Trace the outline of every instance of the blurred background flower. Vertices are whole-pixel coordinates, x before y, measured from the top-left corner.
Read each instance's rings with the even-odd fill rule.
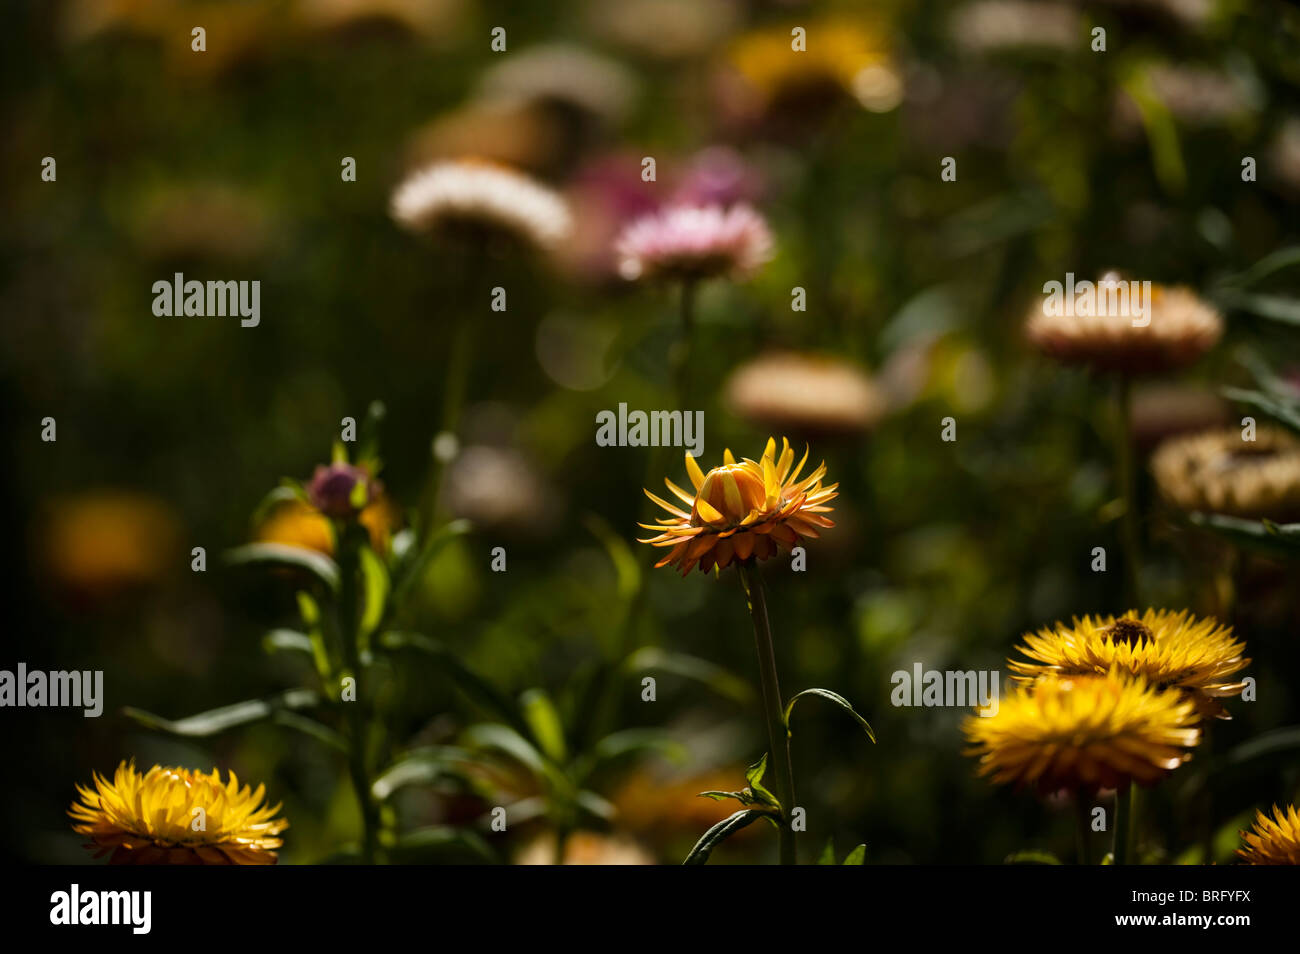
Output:
[[[732,0],[287,0],[283,1],[19,0],[0,34],[10,91],[0,197],[5,217],[0,383],[10,460],[5,505],[22,541],[11,572],[13,657],[32,666],[106,670],[105,715],[11,709],[6,759],[31,768],[0,788],[0,853],[43,863],[85,863],[65,813],[71,783],[132,753],[143,766],[217,765],[266,783],[294,825],[279,853],[288,864],[332,860],[363,831],[354,790],[335,753],[261,722],[202,737],[165,735],[119,716],[127,703],[172,718],[319,682],[314,658],[283,646],[284,630],[302,631],[302,571],[267,575],[229,569],[222,552],[260,540],[338,556],[331,520],[295,493],[258,506],[282,474],[308,478],[341,424],[382,398],[383,493],[358,514],[387,569],[405,569],[430,514],[474,525],[444,539],[405,586],[393,630],[426,635],[510,703],[539,687],[553,697],[569,760],[601,811],[566,833],[565,854],[677,861],[726,809],[695,792],[735,787],[744,767],[697,777],[765,744],[753,717],[753,653],[733,588],[650,570],[658,553],[633,542],[655,506],[635,492],[674,470],[680,449],[596,446],[596,414],[620,407],[702,411],[706,460],[781,433],[814,443],[836,480],[835,523],[800,570],[769,560],[781,675],[792,685],[835,685],[870,719],[879,743],[858,760],[856,726],[808,718],[792,754],[814,846],[868,843],[871,863],[981,863],[1026,849],[1071,853],[1055,807],[990,786],[963,754],[962,709],[892,706],[891,674],[914,669],[1006,671],[1007,634],[1131,605],[1185,606],[1249,644],[1255,691],[1147,798],[1148,858],[1229,863],[1257,809],[1297,802],[1300,649],[1292,538],[1261,523],[1296,519],[1294,390],[1300,235],[1289,205],[1300,191],[1294,6],[1193,0],[1108,0],[1100,3],[758,4]],[[402,786],[383,807],[399,830],[430,828],[402,859],[508,861],[573,820],[540,815],[499,837],[482,829],[498,791],[526,801],[550,790],[517,767]],[[417,651],[387,656],[375,642],[376,757],[411,744],[455,748],[488,715]],[[1150,328],[1047,322],[1026,347],[1026,311],[1047,278],[1100,275],[1117,265],[1162,289]],[[260,280],[261,324],[152,315],[150,287],[180,271],[190,280]],[[701,282],[691,298],[690,392],[681,389],[681,282],[631,285],[618,274],[625,256],[644,275],[683,264],[712,271],[741,266],[746,282]],[[1132,382],[1133,477],[1132,497],[1120,500],[1106,368],[1155,374]],[[774,841],[757,825],[715,852],[711,863],[771,860]],[[1124,599],[1120,527],[1135,514],[1144,602]],[[689,758],[679,765],[654,746],[600,762],[613,732],[675,741]],[[637,221],[656,223],[624,257],[617,241]],[[708,229],[661,230],[675,208]],[[1157,769],[1166,753],[1144,735],[1139,749]],[[1107,29],[1108,52],[1091,51],[1091,27]],[[1242,442],[1243,417],[1255,417],[1258,441]],[[206,53],[190,49],[194,26],[206,28]],[[633,690],[654,676],[654,706]],[[483,836],[478,849],[438,828]]]

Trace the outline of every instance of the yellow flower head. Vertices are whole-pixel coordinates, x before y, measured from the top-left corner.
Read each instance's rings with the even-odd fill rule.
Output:
[[[968,716],[962,727],[972,746],[967,753],[979,758],[979,774],[990,776],[995,784],[1033,785],[1042,795],[1064,790],[1094,792],[1102,788],[1118,788],[1131,782],[1151,785],[1191,756],[1186,752],[1200,740],[1195,707],[1177,692],[1149,687],[1145,680],[1116,671],[1102,675],[1042,679],[1031,687],[1016,688],[991,716]]]
[[[1245,685],[1228,678],[1250,664],[1243,656],[1246,645],[1233,637],[1231,627],[1221,625],[1213,618],[1197,620],[1190,613],[1148,609],[1140,618],[1134,609],[1118,619],[1111,616],[1074,618],[1072,627],[1059,624],[1025,636],[1020,651],[1029,661],[1009,660],[1008,665],[1020,683],[1030,682],[1044,675],[1064,676],[1101,673],[1117,668],[1141,676],[1158,688],[1176,688],[1186,693],[1202,715],[1229,718],[1216,699],[1240,694]]]
[[[795,98],[824,90],[845,92],[870,111],[885,112],[895,107],[901,98],[902,82],[880,33],[858,23],[839,20],[815,22],[807,28],[806,49],[795,50],[792,46],[792,28],[786,27],[768,28],[746,34],[734,43],[729,52],[729,60],[743,77],[768,103]]]
[[[645,529],[658,531],[658,535],[640,542],[673,549],[656,566],[674,565],[687,575],[696,564],[705,572],[716,566],[723,569],[734,560],[767,559],[776,554],[779,545],[790,549],[801,537],[819,537],[818,528],[834,527],[834,522],[822,515],[832,510],[825,504],[836,496],[837,484],[823,487],[824,462],[802,479],[798,479],[808,458],[807,450],[797,467],[789,442],[783,438],[781,454],[777,457],[775,441],[769,437],[761,462],[747,459],[737,462],[729,449],[724,454],[724,465],[704,473],[689,453],[684,461],[696,493],[690,494],[666,478],[665,485],[690,511],[674,506],[646,490],[647,496],[670,514],[670,518],[659,518],[656,525],[639,524]]]
[[[159,500],[140,494],[102,489],[53,501],[38,528],[38,543],[42,550],[47,573],[61,584],[87,595],[109,594],[159,580],[174,562],[182,531],[172,510]]]
[[[98,857],[112,850],[111,864],[275,864],[282,840],[277,836],[289,826],[285,819],[274,817],[281,805],[262,806],[266,788],[260,784],[255,791],[246,785],[241,787],[233,770],[224,785],[216,768],[210,774],[186,769],[155,766],[142,775],[124,760],[118,767],[112,782],[94,772],[94,789],[77,785],[81,801],[73,803],[68,813],[75,821],[73,830],[91,838]]]
[[[305,502],[295,499],[285,501],[274,506],[256,527],[255,538],[258,542],[275,543],[313,550],[332,557],[335,550],[335,534],[329,519],[316,508]],[[379,553],[387,553],[392,534],[401,526],[401,515],[396,506],[384,495],[379,495],[362,509],[357,519],[368,531],[372,549]]]
[[[1300,813],[1294,805],[1288,806],[1284,812],[1274,805],[1272,818],[1258,811],[1253,831],[1241,833],[1245,846],[1236,852],[1245,863],[1255,865],[1300,865]]]

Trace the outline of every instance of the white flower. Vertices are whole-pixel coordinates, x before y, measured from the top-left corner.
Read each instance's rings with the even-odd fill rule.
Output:
[[[458,224],[490,228],[507,232],[543,250],[552,248],[569,234],[573,222],[566,202],[559,194],[526,176],[505,168],[475,161],[441,161],[411,175],[394,192],[390,207],[393,218],[408,229],[433,231]]]

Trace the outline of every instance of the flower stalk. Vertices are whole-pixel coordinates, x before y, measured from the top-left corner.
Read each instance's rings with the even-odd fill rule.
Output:
[[[774,786],[782,816],[779,828],[780,860],[782,865],[797,865],[796,843],[790,820],[795,798],[789,738],[783,712],[765,591],[760,571],[755,560],[751,558],[738,564],[753,621],[760,674],[762,699],[772,765],[775,775]]]
[[[1116,792],[1114,828],[1113,863],[1118,866],[1126,865],[1130,863],[1133,840],[1134,814],[1136,807],[1136,784],[1128,783]]]
[[[360,652],[361,627],[361,575],[360,552],[367,539],[365,530],[354,522],[345,522],[338,528],[340,565],[339,600],[338,604],[340,639],[345,669],[355,679],[355,701],[343,701],[349,741],[349,772],[362,818],[362,861],[366,864],[375,864],[378,858],[379,812],[372,794],[367,752],[368,728],[364,707],[367,698],[363,681],[363,665]]]
[[[691,364],[694,347],[696,301],[698,281],[688,277],[681,282],[680,299],[681,329],[680,338],[673,344],[673,363],[676,406],[684,410],[690,407],[691,395]]]
[[[1132,381],[1128,375],[1120,375],[1118,386],[1118,414],[1116,444],[1116,459],[1120,498],[1123,506],[1120,530],[1123,562],[1124,606],[1141,606],[1139,574],[1140,548],[1139,524],[1136,495],[1136,472],[1132,416]]]

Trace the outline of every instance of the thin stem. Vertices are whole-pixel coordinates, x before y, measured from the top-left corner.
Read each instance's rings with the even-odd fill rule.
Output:
[[[1136,806],[1134,793],[1137,786],[1131,783],[1116,791],[1114,827],[1114,838],[1113,857],[1115,865],[1128,865],[1130,861],[1134,824],[1133,813]]]
[[[1214,849],[1214,762],[1213,739],[1213,720],[1205,720],[1202,727],[1202,738],[1197,750],[1203,775],[1204,799],[1202,808],[1203,816],[1202,843],[1202,865],[1209,865],[1213,863]]]
[[[1140,787],[1135,783],[1130,783],[1128,794],[1128,804],[1127,808],[1128,822],[1128,835],[1127,856],[1130,863],[1139,864],[1140,860],[1138,853],[1138,840],[1140,825],[1140,814],[1141,798]]]
[[[354,679],[355,701],[343,701],[349,737],[349,772],[358,802],[363,824],[362,861],[367,864],[376,864],[378,849],[378,808],[372,796],[367,757],[368,729],[365,708],[368,698],[365,692],[359,646],[360,609],[360,548],[366,532],[356,524],[348,524],[340,529],[340,583],[338,607],[344,668]]]
[[[680,293],[681,337],[673,346],[674,362],[675,395],[679,408],[685,413],[689,407],[691,399],[691,361],[693,350],[695,327],[695,307],[697,284],[696,279],[686,279],[682,284]]]
[[[1077,848],[1077,864],[1087,866],[1092,864],[1090,845],[1090,837],[1091,831],[1090,822],[1091,806],[1080,790],[1075,797],[1076,834]]]
[[[557,866],[561,866],[565,865],[565,861],[568,841],[570,833],[568,828],[563,828],[556,831],[556,838],[553,856],[553,865]]]
[[[775,774],[774,789],[783,817],[779,828],[780,842],[780,860],[782,865],[797,864],[796,846],[791,820],[795,799],[788,731],[785,724],[764,585],[756,563],[752,558],[739,564],[741,578],[746,592],[754,627],[771,764]]]
[[[438,436],[447,435],[458,440],[461,421],[474,354],[474,320],[462,316],[456,325],[444,383],[441,425]],[[441,490],[447,470],[454,456],[435,451],[430,479],[423,507],[423,530],[426,536],[432,532],[439,518]]]
[[[1124,609],[1140,609],[1140,595],[1139,568],[1141,560],[1138,507],[1136,496],[1136,473],[1134,443],[1132,427],[1132,379],[1125,375],[1120,377],[1118,388],[1118,412],[1116,450],[1119,490],[1123,507],[1120,530],[1123,565]]]

